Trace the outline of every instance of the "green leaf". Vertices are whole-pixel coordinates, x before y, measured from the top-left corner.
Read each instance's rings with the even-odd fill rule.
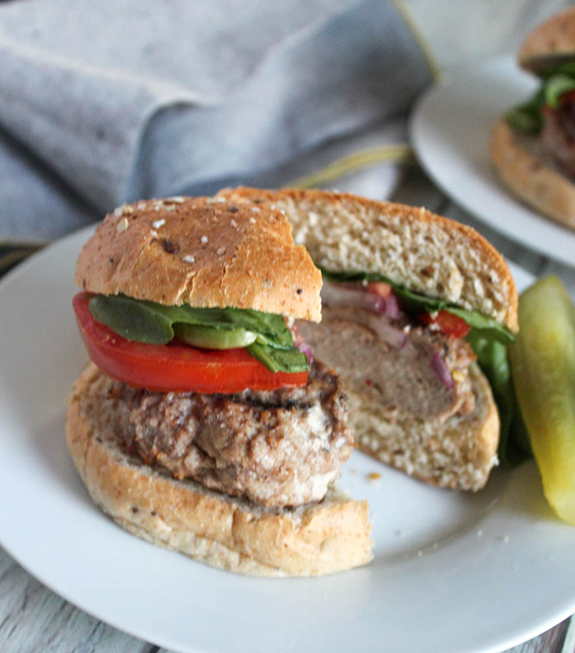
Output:
[[[543,125],[542,115],[540,110],[530,105],[522,105],[514,108],[507,112],[506,119],[513,128],[522,133],[530,135],[537,135],[541,132]]]
[[[289,350],[276,348],[258,343],[255,343],[247,347],[248,352],[273,372],[287,372],[291,373],[309,371],[309,365],[307,357],[303,353],[296,349]]]
[[[530,135],[539,135],[543,127],[543,109],[546,104],[555,109],[558,105],[561,98],[565,93],[575,90],[575,65],[573,61],[555,66],[547,70],[543,76],[542,85],[535,95],[527,102],[513,108],[506,115],[506,119],[513,128],[522,133]]]
[[[546,103],[554,109],[558,106],[559,101],[564,94],[575,89],[575,80],[574,78],[564,74],[560,74],[549,78],[545,84],[544,89]]]
[[[455,306],[447,301],[435,298],[430,298],[402,287],[380,274],[363,272],[351,272],[335,273],[322,269],[323,275],[329,280],[340,282],[366,282],[375,281],[384,282],[391,286],[394,292],[401,300],[403,308],[409,313],[420,313],[425,312],[434,313],[443,309],[458,316],[468,323],[473,328],[489,331],[490,336],[504,343],[510,343],[514,341],[514,336],[505,326],[490,318],[484,316],[477,312]]]
[[[575,77],[575,61],[571,60],[572,61],[563,61],[561,62],[548,64],[543,71],[538,75],[545,80],[558,75],[564,75],[572,77]]]
[[[461,318],[474,329],[481,331],[485,337],[489,337],[506,345],[512,343],[515,339],[512,333],[506,328],[493,319],[485,316],[475,311],[468,310],[453,306],[447,306],[445,310]]]
[[[176,306],[167,306],[120,295],[96,295],[90,299],[89,307],[94,318],[128,340],[153,344],[167,344],[174,336],[174,325],[186,325],[230,332],[247,331],[257,334],[256,342],[248,350],[253,347],[255,352],[273,350],[285,352],[286,356],[265,354],[269,370],[286,372],[310,370],[306,357],[294,346],[292,336],[282,316],[248,309],[224,308],[197,308],[186,305]],[[302,363],[301,355],[305,361],[305,367]],[[222,338],[220,342],[225,342],[226,338]],[[258,355],[264,358],[264,352]],[[233,337],[228,340],[233,343]]]
[[[174,320],[153,304],[146,302],[140,302],[124,296],[111,296],[95,295],[89,301],[89,308],[92,315],[97,321],[104,324],[123,337],[129,340],[151,344],[167,344],[174,336],[172,325]]]
[[[477,362],[490,383],[499,412],[500,420],[500,438],[498,450],[498,455],[501,462],[512,466],[521,463],[531,455],[526,433],[518,407],[512,383],[507,347],[505,344],[493,338],[489,331],[472,329],[467,338],[477,357]]]
[[[517,106],[507,112],[506,119],[513,128],[522,133],[530,135],[537,135],[541,132],[543,125],[543,108],[545,104],[545,86],[543,85],[537,92],[532,99],[527,102]]]

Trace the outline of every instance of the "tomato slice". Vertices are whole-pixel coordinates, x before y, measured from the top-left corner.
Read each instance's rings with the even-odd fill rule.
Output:
[[[377,295],[381,297],[386,298],[390,295],[392,291],[391,287],[387,283],[383,282],[369,282],[366,287],[368,293]]]
[[[73,305],[81,335],[91,360],[106,374],[133,387],[163,392],[186,392],[191,391],[208,394],[219,393],[230,394],[248,389],[259,390],[273,390],[288,387],[299,387],[307,384],[308,372],[289,373],[272,372],[249,354],[246,349],[212,350],[200,350],[173,340],[169,345],[155,345],[130,341],[120,336],[93,318],[88,305],[90,294],[80,293],[73,298]]]
[[[444,310],[440,310],[435,317],[429,313],[424,313],[419,316],[420,321],[424,324],[429,325],[434,324],[438,326],[442,332],[449,336],[452,336],[456,338],[462,338],[468,335],[469,331],[471,330],[471,326],[465,322],[462,318]]]

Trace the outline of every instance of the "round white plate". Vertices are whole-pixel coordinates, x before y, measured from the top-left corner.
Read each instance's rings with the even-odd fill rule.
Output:
[[[355,452],[348,463],[341,484],[356,497],[369,499],[374,523],[374,560],[368,567],[320,579],[252,579],[214,570],[178,554],[152,546],[124,532],[93,506],[68,457],[64,441],[66,398],[72,383],[87,361],[71,311],[74,263],[87,230],[53,245],[17,268],[0,285],[0,543],[30,572],[50,588],[94,616],[147,641],[180,651],[389,651],[439,653],[501,650],[542,632],[575,611],[575,529],[555,520],[543,499],[536,469],[531,463],[513,472],[494,472],[485,490],[473,496],[428,487]],[[374,471],[383,475],[378,484],[370,485],[366,476]],[[517,279],[522,286],[529,280],[525,274]]]
[[[489,62],[456,69],[423,95],[412,114],[411,127],[412,142],[421,163],[438,185],[461,206],[487,224],[511,238],[541,253],[570,265],[575,265],[575,232],[546,219],[513,197],[501,184],[489,161],[489,144],[492,125],[503,114],[513,106],[528,99],[538,86],[537,79],[520,70],[512,58],[504,58]]]

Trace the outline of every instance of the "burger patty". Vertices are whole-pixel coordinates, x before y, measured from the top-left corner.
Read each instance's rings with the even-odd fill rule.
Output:
[[[387,319],[357,306],[324,306],[322,321],[319,325],[298,324],[299,331],[318,356],[343,373],[345,383],[356,393],[372,395],[373,399],[389,411],[390,417],[394,414],[410,414],[420,419],[444,421],[455,414],[467,414],[473,411],[475,404],[468,368],[475,356],[469,344],[463,339],[450,337],[430,327],[401,324],[406,337],[400,346],[391,344],[382,339],[374,327],[374,321]],[[449,386],[442,377],[438,365],[451,378]]]
[[[347,424],[347,399],[341,388],[338,375],[324,364],[314,361],[306,387],[271,391],[245,391],[235,395],[183,393],[161,393],[133,389],[120,382],[114,382],[108,395],[117,405],[116,433],[126,450],[137,455],[147,464],[156,464],[166,469],[177,479],[190,478],[208,488],[236,496],[242,496],[266,507],[296,506],[324,499],[329,484],[338,476],[352,449],[353,435]]]

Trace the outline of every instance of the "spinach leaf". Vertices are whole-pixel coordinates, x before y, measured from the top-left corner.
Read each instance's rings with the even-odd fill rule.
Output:
[[[480,330],[472,329],[467,339],[477,356],[477,362],[489,381],[498,407],[500,419],[500,437],[498,455],[502,463],[510,465],[515,465],[522,462],[531,455],[529,444],[518,406],[512,383],[507,347],[502,343],[490,337]]]
[[[515,107],[506,113],[506,118],[510,125],[519,132],[531,135],[536,135],[540,133],[543,126],[543,122],[542,111],[545,104],[545,89],[543,85],[530,100]]]
[[[248,309],[224,308],[195,308],[187,305],[175,306],[166,306],[147,301],[139,300],[121,295],[110,296],[96,295],[90,299],[89,305],[92,315],[111,329],[130,340],[156,344],[167,344],[174,336],[172,325],[178,323],[227,330],[243,329],[257,333],[262,341],[276,347],[288,348],[293,347],[292,337],[282,316]]]
[[[569,75],[559,74],[548,79],[544,86],[545,102],[554,109],[557,107],[560,100],[563,95],[575,89],[575,79]]]
[[[292,372],[309,370],[307,358],[294,346],[292,336],[281,315],[271,314],[249,309],[225,308],[197,308],[186,305],[176,306],[168,306],[119,295],[112,296],[96,295],[90,299],[89,308],[94,318],[128,340],[154,344],[166,344],[173,339],[175,324],[206,327],[215,331],[235,331],[240,329],[257,334],[256,342],[246,349],[256,358],[264,363],[272,371]]]
[[[516,340],[510,331],[493,319],[485,316],[477,312],[453,306],[446,306],[445,310],[461,318],[474,329],[480,330],[485,337],[489,336],[490,338],[500,342],[506,346]]]
[[[273,372],[288,372],[292,373],[310,370],[307,357],[296,348],[290,350],[280,349],[268,345],[255,343],[247,347],[248,352]]]
[[[322,269],[322,273],[327,279],[340,282],[349,281],[363,282],[381,281],[390,285],[394,292],[401,300],[402,305],[407,312],[415,313],[428,312],[433,313],[443,309],[460,317],[474,328],[489,332],[490,337],[505,343],[510,343],[514,341],[512,333],[503,325],[490,318],[484,316],[477,312],[455,306],[447,301],[435,298],[430,298],[407,289],[391,281],[382,275],[376,273],[358,272],[332,272]]]
[[[575,61],[571,60],[567,61],[559,61],[550,65],[546,65],[545,69],[537,74],[542,78],[545,80],[557,75],[565,75],[575,77]]]
[[[530,135],[539,135],[543,127],[543,106],[548,105],[554,109],[558,106],[561,97],[566,93],[575,90],[575,65],[572,63],[559,65],[545,72],[540,89],[530,100],[511,109],[506,115],[506,119],[513,128],[522,133]]]

